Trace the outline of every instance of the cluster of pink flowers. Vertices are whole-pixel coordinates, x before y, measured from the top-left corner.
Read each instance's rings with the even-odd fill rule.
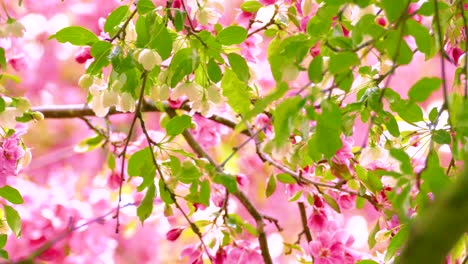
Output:
[[[19,160],[23,157],[25,153],[23,149],[20,145],[20,137],[16,134],[0,141],[0,186],[5,186],[7,179],[7,177],[12,176],[17,176],[17,164]]]

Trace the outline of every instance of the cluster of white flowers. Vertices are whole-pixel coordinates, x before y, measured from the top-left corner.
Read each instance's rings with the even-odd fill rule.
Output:
[[[207,117],[213,115],[216,108],[216,105],[222,102],[222,97],[219,89],[214,83],[205,88],[195,82],[186,82],[184,83],[180,83],[176,88],[172,90],[171,99],[175,100],[180,97],[185,96],[191,101],[191,107],[194,112],[198,112]]]
[[[13,37],[23,37],[24,31],[25,31],[25,27],[18,21],[10,18],[7,22],[6,24],[0,24],[0,38]]]
[[[4,111],[0,112],[0,124],[2,128],[10,129],[14,129],[17,122],[15,118],[20,117],[27,111],[30,110],[30,104],[28,100],[24,98],[19,97],[14,99],[15,101],[13,105],[13,99],[9,97],[2,96],[4,102],[6,106]],[[42,114],[38,113],[33,117],[37,120],[43,119]]]
[[[120,92],[127,79],[125,73],[114,77],[112,82],[109,86],[108,82],[100,78],[96,78],[84,73],[79,80],[79,86],[85,89],[89,89],[90,94],[93,96],[91,101],[90,106],[98,117],[103,117],[108,114],[110,107],[115,106],[118,111],[127,112],[135,112],[136,103],[135,100],[129,92]]]

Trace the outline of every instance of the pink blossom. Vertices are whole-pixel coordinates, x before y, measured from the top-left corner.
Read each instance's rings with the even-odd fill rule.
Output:
[[[193,246],[188,246],[184,248],[180,254],[180,259],[184,261],[183,263],[198,264],[203,264],[202,252],[198,249]]]
[[[262,256],[255,250],[245,247],[242,248],[238,247],[233,247],[227,252],[227,256],[225,261],[224,264],[232,264],[243,263],[260,264],[264,263]]]
[[[344,254],[344,245],[334,237],[331,237],[329,233],[321,233],[316,239],[309,243],[309,252],[314,258],[314,264],[329,264],[344,263],[345,259]]]
[[[310,216],[307,223],[310,229],[313,231],[318,233],[319,232],[327,227],[328,221],[327,215],[325,214],[324,210],[314,210],[314,211]]]
[[[341,209],[348,210],[354,208],[356,196],[354,195],[348,194],[344,193],[346,194],[340,194],[338,199],[338,203]]]
[[[8,61],[8,63],[12,66],[15,71],[23,71],[27,69],[28,65],[25,58],[23,54],[9,58]]]
[[[240,26],[247,28],[249,25],[251,20],[255,19],[254,15],[256,14],[250,12],[246,12],[242,11],[243,12],[238,13],[235,20]]]
[[[343,231],[329,232],[325,231],[318,235],[316,239],[309,243],[308,251],[314,258],[314,264],[335,264],[337,263],[352,264],[358,259],[345,247],[350,247],[354,243],[354,239],[350,235]]]
[[[248,62],[256,63],[259,56],[262,52],[262,49],[258,46],[263,42],[263,38],[258,34],[254,34],[248,38],[240,45],[241,49],[241,53]]]
[[[24,151],[19,145],[20,141],[17,135],[14,135],[0,142],[0,186],[6,185],[6,180],[8,176],[17,176],[17,167],[16,167],[18,160],[24,156]]]
[[[116,171],[113,171],[113,173],[112,171],[108,177],[107,181],[107,185],[110,189],[115,190],[120,187],[121,181],[120,173]]]
[[[271,5],[276,3],[278,1],[276,0],[260,0],[259,2],[264,5]]]

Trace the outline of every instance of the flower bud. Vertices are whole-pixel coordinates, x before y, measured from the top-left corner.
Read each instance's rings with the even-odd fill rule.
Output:
[[[28,111],[31,107],[30,103],[29,102],[26,98],[20,97],[21,98],[17,98],[16,103],[16,107],[20,112],[24,112]]]
[[[312,11],[313,1],[311,0],[303,0],[301,4],[302,14],[305,16],[309,15]]]
[[[174,100],[185,95],[186,96],[187,96],[189,100],[194,102],[197,101],[201,100],[203,97],[203,87],[202,87],[198,84],[194,82],[190,83],[186,82],[179,85],[174,89],[172,90],[171,97]]]
[[[389,230],[385,229],[381,229],[383,230],[379,230],[375,235],[375,240],[379,243],[384,242],[389,239],[392,233]]]
[[[466,61],[466,53],[464,53],[459,57],[458,62],[458,66],[461,67],[465,67]]]
[[[6,26],[6,32],[8,32],[11,36],[16,37],[23,37],[24,31],[25,31],[25,27],[18,21],[16,20],[12,20],[14,21],[10,21]]]
[[[110,107],[119,104],[119,94],[116,92],[112,90],[105,90],[103,94],[103,106],[106,107]]]
[[[31,114],[34,120],[39,121],[45,120],[44,119],[44,115],[40,112],[32,112]]]
[[[174,241],[178,239],[181,234],[184,230],[186,228],[176,228],[169,230],[166,234],[166,236],[167,240],[172,241]]]
[[[98,93],[100,94],[93,95],[93,97],[91,101],[90,106],[93,110],[95,113],[97,117],[105,117],[107,114],[109,110],[109,107],[105,107],[103,104],[103,93]]]
[[[94,81],[92,76],[88,74],[83,74],[80,78],[78,82],[78,84],[81,88],[86,89],[90,88]]]
[[[160,58],[159,54],[152,50],[148,49],[143,49],[140,53],[138,57],[138,61],[143,67],[146,71],[151,71],[155,66],[160,64],[162,61],[161,56]]]
[[[86,62],[88,60],[93,58],[90,51],[91,48],[89,47],[84,47],[76,54],[75,59],[76,62],[82,64]]]
[[[135,110],[136,105],[135,100],[131,95],[130,93],[126,93],[126,92],[122,94],[120,98],[120,102],[119,106],[121,111],[124,112],[134,112]]]
[[[221,94],[219,88],[215,85],[213,84],[207,87],[207,96],[208,100],[216,104],[221,103]]]
[[[32,159],[32,154],[30,148],[26,148],[24,152],[24,153],[23,157],[19,160],[19,164],[18,162],[19,167],[23,168],[29,165]],[[33,113],[37,113],[39,112],[35,112]]]

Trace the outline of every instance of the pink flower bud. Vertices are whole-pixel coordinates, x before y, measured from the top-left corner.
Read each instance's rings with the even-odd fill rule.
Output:
[[[385,27],[387,24],[387,22],[385,18],[383,17],[379,17],[377,20],[377,24],[382,25],[380,26]]]
[[[90,52],[90,47],[87,46],[87,47],[80,48],[82,49],[76,54],[75,59],[76,62],[82,64],[86,62],[88,60],[93,58]]]
[[[169,230],[166,234],[166,236],[167,240],[172,241],[174,241],[178,239],[181,234],[184,230],[186,228],[182,228],[178,227],[180,228],[176,228]]]
[[[324,204],[322,198],[317,195],[314,195],[314,206],[318,208],[323,208],[324,206]]]

